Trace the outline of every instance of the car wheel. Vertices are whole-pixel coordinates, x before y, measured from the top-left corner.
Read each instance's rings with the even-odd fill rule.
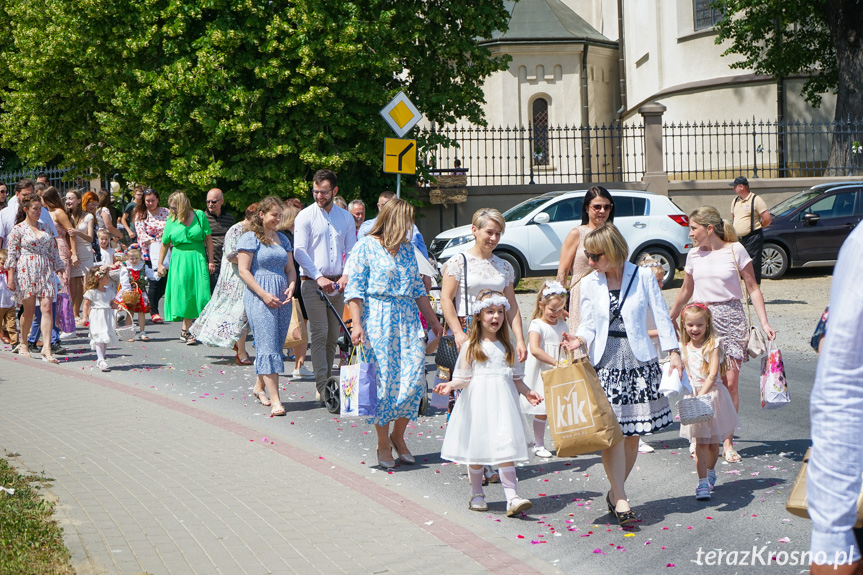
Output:
[[[765,243],[762,249],[762,277],[773,280],[778,279],[784,275],[788,268],[789,260],[787,252],[777,244],[769,243]]]
[[[655,260],[659,261],[664,273],[663,276],[663,288],[669,287],[674,277],[676,271],[675,266],[675,260],[668,250],[661,247],[649,247],[639,252],[633,263],[636,263],[647,255],[652,256]]]
[[[513,288],[517,286],[523,276],[523,272],[520,264],[518,258],[517,258],[511,254],[505,252],[501,252],[495,254],[503,260],[509,263],[512,267],[514,271],[515,276],[513,284]]]

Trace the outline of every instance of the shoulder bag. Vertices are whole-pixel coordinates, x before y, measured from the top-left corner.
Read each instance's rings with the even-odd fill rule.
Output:
[[[456,345],[454,335],[444,335],[440,339],[435,357],[435,363],[438,367],[451,373],[455,366],[458,356],[458,349]],[[467,268],[467,261],[466,257],[462,252],[463,264],[464,298],[465,300],[465,312],[467,315],[469,307],[468,303]],[[461,329],[461,326],[454,326],[453,329]],[[446,330],[446,323],[444,320],[444,330]]]
[[[740,282],[743,290],[743,297],[746,302],[748,321],[749,321],[750,331],[747,346],[747,351],[749,355],[753,359],[763,354],[767,348],[767,339],[762,330],[754,325],[751,318],[751,311],[749,302],[750,298],[748,290],[742,279],[733,246],[731,248],[733,259],[738,276]]]

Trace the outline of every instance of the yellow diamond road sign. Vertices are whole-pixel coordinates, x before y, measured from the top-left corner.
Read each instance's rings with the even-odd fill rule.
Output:
[[[415,174],[416,170],[416,140],[409,140],[390,138],[385,138],[383,164],[385,173],[406,174]]]
[[[398,137],[402,137],[407,133],[422,119],[422,115],[411,101],[403,92],[399,92],[380,112],[381,115]]]

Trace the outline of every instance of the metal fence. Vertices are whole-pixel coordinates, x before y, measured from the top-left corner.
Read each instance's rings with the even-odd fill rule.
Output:
[[[456,159],[461,160],[461,168],[467,169],[468,186],[623,181],[640,180],[644,172],[644,130],[641,124],[615,124],[610,125],[579,127],[547,127],[539,130],[532,126],[518,127],[447,126],[424,130],[421,138],[434,141],[444,137],[451,143],[434,145],[426,149],[425,161],[433,168],[452,168]]]
[[[665,167],[670,180],[727,179],[743,173],[758,177],[796,177],[847,176],[863,174],[863,121],[853,120],[800,122],[758,121],[754,120],[743,122],[717,122],[666,124],[663,128],[663,143]],[[833,168],[827,168],[832,152]]]
[[[68,189],[77,188],[84,186],[89,187],[89,181],[85,179],[82,183],[78,178],[67,177],[67,174],[74,173],[74,168],[33,168],[12,172],[8,172],[0,173],[0,182],[7,184],[10,194],[14,189],[15,185],[22,179],[27,178],[35,180],[38,174],[44,174],[48,176],[49,182],[52,186],[56,187],[60,194],[64,195]]]

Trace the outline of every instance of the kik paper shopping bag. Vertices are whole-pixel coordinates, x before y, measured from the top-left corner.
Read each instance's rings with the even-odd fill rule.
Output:
[[[769,409],[778,408],[790,402],[790,396],[788,391],[781,352],[775,344],[775,340],[769,340],[767,348],[767,354],[762,359],[762,371],[760,383],[761,399],[761,407]]]
[[[372,417],[376,416],[377,389],[376,366],[374,362],[373,354],[362,346],[354,348],[348,365],[342,367],[340,371],[340,413],[342,417]]]
[[[308,341],[307,331],[305,322],[299,302],[297,298],[293,298],[292,303],[292,313],[288,332],[283,346],[286,350],[292,348]]]
[[[559,457],[573,456],[603,450],[616,444],[623,439],[622,431],[599,381],[595,371],[586,358],[575,360],[570,359],[569,365],[552,369],[542,373],[544,385],[546,409],[548,414],[548,425]]]

